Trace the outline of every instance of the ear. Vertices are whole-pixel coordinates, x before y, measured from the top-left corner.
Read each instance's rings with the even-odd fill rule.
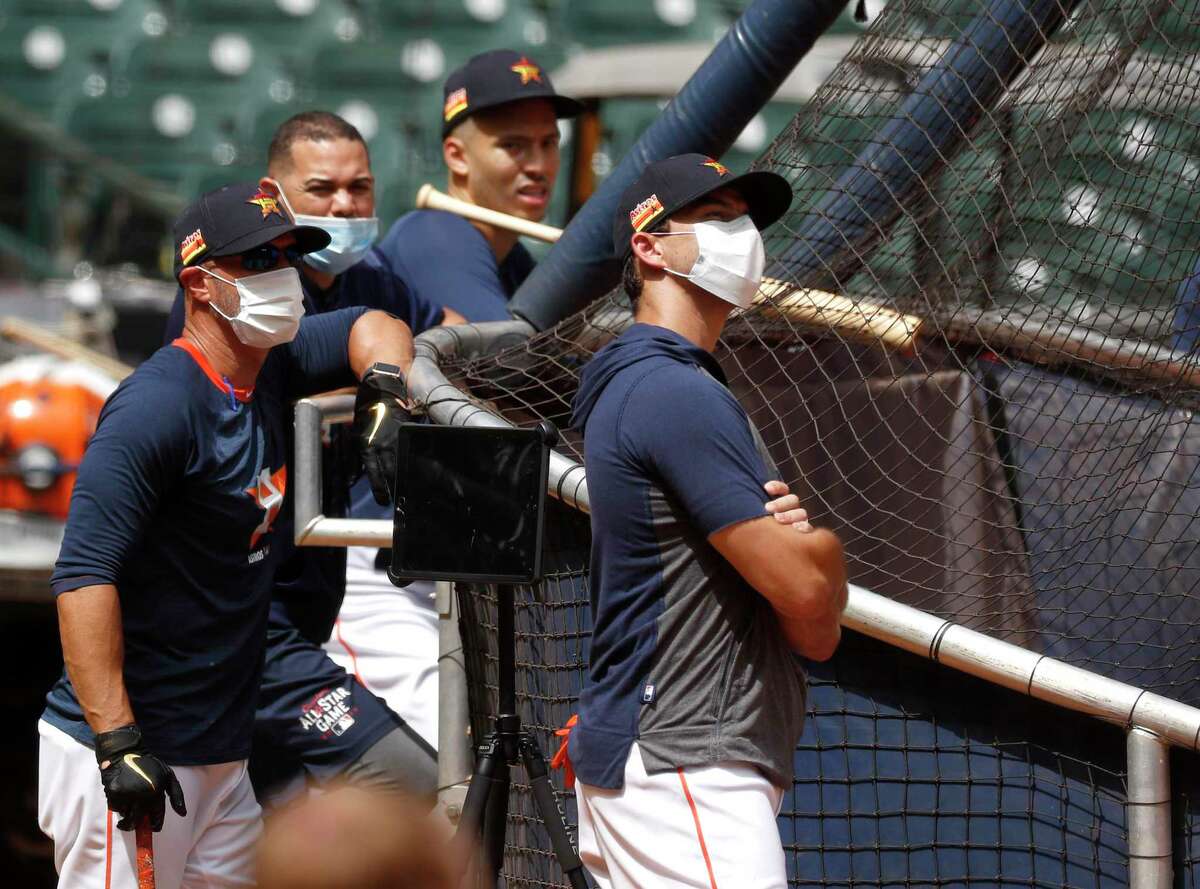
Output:
[[[269,175],[261,177],[258,183],[260,189],[276,197],[279,197],[280,188],[276,180]]]
[[[462,139],[454,135],[449,135],[443,141],[443,158],[446,166],[454,175],[465,176],[469,173],[469,164],[467,160],[465,144]]]
[[[664,269],[668,266],[663,250],[662,241],[645,232],[636,232],[631,239],[631,243],[633,254],[640,262],[652,268]]]
[[[179,282],[184,291],[185,297],[189,297],[200,303],[208,304],[212,299],[206,282],[211,278],[194,266],[181,270],[179,277]]]

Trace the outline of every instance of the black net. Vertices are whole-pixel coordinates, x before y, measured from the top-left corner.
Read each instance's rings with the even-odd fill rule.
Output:
[[[831,662],[812,666],[806,728],[795,753],[796,778],[782,805],[779,824],[792,886],[926,886],[1117,887],[1127,885],[1123,732],[954,672],[851,632]],[[553,558],[543,583],[515,589],[515,652],[518,713],[549,757],[561,741],[553,732],[568,720],[582,685],[588,654],[588,527],[583,517],[556,505],[547,529]],[[498,705],[496,592],[490,587],[459,587],[475,737],[483,736]],[[503,873],[508,887],[565,886],[522,769],[516,768],[510,794]],[[1198,777],[1183,769],[1177,776],[1180,863],[1191,880]],[[578,822],[572,793],[559,797],[570,828]]]
[[[1193,705],[1200,704],[1200,600],[1200,430],[1194,417],[1200,383],[1200,0],[1083,0],[1077,3],[894,0],[756,165],[785,174],[796,193],[792,211],[766,236],[772,274],[784,283],[728,323],[717,354],[787,481],[814,517],[843,537],[855,584],[1022,646]],[[971,687],[874,643],[856,640],[827,667],[814,671],[812,717],[797,758],[799,781],[780,824],[797,883],[827,885],[1123,885],[1125,876],[1120,735],[1039,711],[1005,693]],[[613,295],[519,347],[450,369],[465,386],[515,422],[549,417],[565,428],[580,367],[630,321],[624,297]],[[586,561],[528,595],[521,688],[535,724],[547,730],[566,718],[586,654]],[[1177,816],[1177,873],[1193,884],[1195,775],[1183,769]],[[514,832],[510,867],[533,868],[547,846]],[[1016,41],[1012,15],[1025,6],[1049,24]],[[1033,48],[1001,73],[989,61],[1026,45]],[[583,459],[578,439],[569,432],[563,449]]]

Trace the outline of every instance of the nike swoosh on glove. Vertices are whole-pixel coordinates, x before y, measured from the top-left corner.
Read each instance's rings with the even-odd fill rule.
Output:
[[[152,830],[160,831],[164,823],[166,799],[179,816],[187,815],[182,787],[172,769],[145,748],[140,730],[133,724],[96,735],[96,755],[101,774],[101,779],[109,808],[121,816],[117,825],[120,830],[131,831],[144,819],[148,819]]]
[[[357,391],[354,412],[354,431],[358,443],[364,469],[369,480],[374,498],[380,505],[388,505],[394,501],[394,485],[397,467],[397,447],[400,425],[411,420],[407,399],[407,388],[400,373],[377,370],[378,365],[374,365],[364,374]]]

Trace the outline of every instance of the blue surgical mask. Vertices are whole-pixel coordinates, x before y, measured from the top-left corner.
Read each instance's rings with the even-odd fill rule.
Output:
[[[330,235],[331,241],[325,248],[304,255],[304,262],[316,270],[335,275],[340,274],[360,261],[371,247],[378,235],[378,217],[350,218],[295,214],[277,181],[276,186],[285,206],[297,225],[308,225],[322,229]]]
[[[331,237],[330,244],[323,249],[305,254],[303,261],[317,270],[335,275],[340,274],[361,260],[373,244],[378,234],[378,221],[377,217],[361,218],[350,218],[295,215],[296,224],[315,226],[325,230]]]

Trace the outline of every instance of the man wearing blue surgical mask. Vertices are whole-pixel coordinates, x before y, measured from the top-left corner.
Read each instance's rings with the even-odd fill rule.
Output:
[[[308,782],[322,783],[336,777],[387,788],[413,791],[433,798],[437,754],[427,741],[349,671],[335,663],[320,647],[332,634],[345,591],[346,549],[288,546],[274,583],[265,662],[250,765],[256,791],[263,802],[281,802]],[[293,116],[278,127],[268,149],[267,175],[258,182],[265,193],[278,195],[281,206],[300,224],[324,230],[330,243],[304,256],[299,265],[305,314],[316,315],[352,306],[382,309],[406,322],[415,335],[430,327],[464,320],[457,313],[416,297],[386,265],[373,245],[376,233],[374,183],[367,146],[356,128],[335,114],[315,110]],[[357,451],[345,428],[336,426],[322,458],[325,514],[345,517],[349,511],[350,484],[359,471]],[[329,708],[354,714],[330,731],[325,724]],[[182,311],[168,322],[167,340],[175,338],[182,323]]]

